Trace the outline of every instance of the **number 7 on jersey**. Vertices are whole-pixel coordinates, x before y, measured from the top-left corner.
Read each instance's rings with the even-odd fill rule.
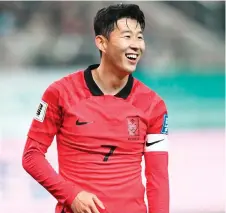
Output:
[[[102,145],[100,146],[106,148],[110,149],[108,153],[104,155],[106,156],[104,157],[103,161],[108,161],[109,158],[112,154],[113,156],[113,153],[117,147],[118,146],[108,145]]]

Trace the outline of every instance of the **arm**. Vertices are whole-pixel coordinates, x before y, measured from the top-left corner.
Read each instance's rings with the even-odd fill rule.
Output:
[[[77,191],[76,191],[71,183],[66,181],[58,174],[55,171],[46,159],[45,156],[46,151],[47,153],[48,146],[42,144],[28,137],[24,151],[23,157],[22,161],[23,167],[27,172],[50,193],[61,203],[66,205],[70,205],[76,196],[77,195]]]
[[[78,192],[71,183],[66,181],[58,174],[54,170],[45,157],[45,153],[52,142],[54,137],[59,129],[61,124],[61,111],[59,107],[59,95],[55,85],[51,85],[45,92],[42,98],[42,101],[39,106],[38,110],[30,128],[22,159],[22,163],[25,170],[38,182],[46,189],[61,203],[66,205],[70,205]]]
[[[144,156],[145,160],[145,173],[147,182],[146,187],[148,202],[149,213],[169,213],[169,189],[168,166],[168,148],[167,150],[168,140],[167,136],[168,132],[168,118],[167,111],[165,105],[163,101],[160,101],[156,106],[152,113],[154,114],[150,120],[148,131],[147,134],[147,139]]]

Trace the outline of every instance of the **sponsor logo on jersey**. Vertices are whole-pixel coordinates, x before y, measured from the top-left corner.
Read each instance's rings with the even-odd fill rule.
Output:
[[[46,114],[46,112],[48,105],[46,102],[42,101],[41,101],[39,105],[35,116],[34,119],[38,121],[43,122]]]
[[[160,142],[164,140],[165,139],[160,139],[162,140],[158,140],[153,142],[148,142],[147,140],[146,146],[148,147]]]
[[[168,152],[168,135],[164,134],[148,134],[146,140],[146,144],[144,148],[145,153],[146,152],[149,152],[164,151]]]
[[[79,125],[77,126],[82,125],[93,123],[93,121],[89,122],[80,121],[78,120],[80,119],[76,120],[76,125]]]
[[[127,117],[128,131],[129,140],[137,140],[140,138],[136,136],[139,136],[139,117],[137,116],[129,116],[131,117]]]
[[[161,134],[168,134],[168,116],[166,113],[164,116],[162,130],[161,129]]]

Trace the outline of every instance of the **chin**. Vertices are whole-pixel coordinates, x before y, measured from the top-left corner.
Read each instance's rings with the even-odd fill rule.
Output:
[[[135,72],[135,69],[131,70],[130,68],[130,70],[126,70],[126,72],[129,74],[133,74],[131,73]]]
[[[119,70],[121,70],[121,72],[125,72],[124,73],[129,75],[130,74],[131,74],[136,70],[137,64],[131,64],[125,63],[127,64],[122,64],[118,66]]]
[[[125,61],[127,62],[123,64],[123,67],[126,72],[130,74],[134,72],[136,70],[138,62],[140,61],[138,60],[137,60],[133,62]]]
[[[132,65],[124,67],[124,69],[127,73],[131,74],[131,73],[135,72],[137,66],[135,65]]]

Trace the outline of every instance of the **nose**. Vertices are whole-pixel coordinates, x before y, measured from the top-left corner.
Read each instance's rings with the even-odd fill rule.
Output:
[[[131,49],[135,49],[138,50],[139,48],[139,46],[137,42],[131,42],[130,47]]]
[[[138,42],[134,40],[132,40],[130,44],[130,48],[135,51],[138,51],[140,49],[139,42]]]

